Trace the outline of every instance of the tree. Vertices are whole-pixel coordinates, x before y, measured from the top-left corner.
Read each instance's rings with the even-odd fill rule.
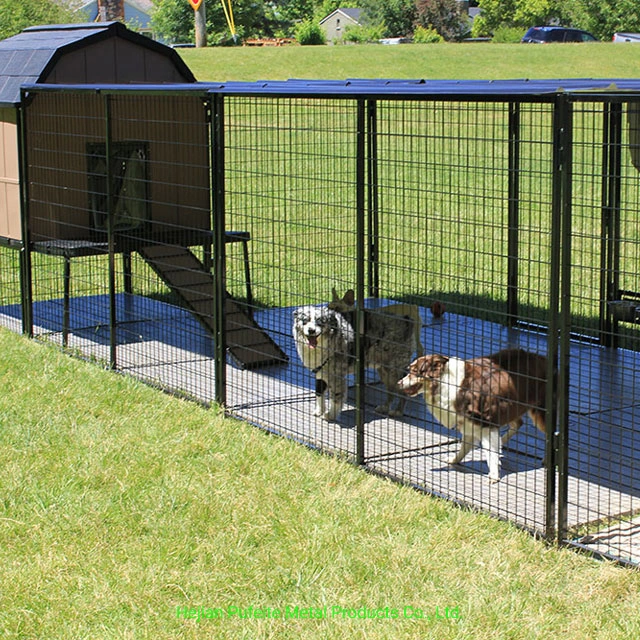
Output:
[[[314,14],[315,7],[317,4],[317,0],[273,0],[270,4],[277,19],[292,24],[312,19]]]
[[[446,40],[460,40],[468,31],[468,21],[464,21],[458,0],[416,0],[416,25],[426,29],[433,28]]]
[[[417,14],[416,9],[415,0],[361,0],[360,5],[363,10],[364,15],[363,19],[370,25],[383,25],[384,37],[394,37],[405,36],[412,33]]]
[[[101,22],[118,21],[124,22],[124,0],[98,0],[98,15]]]
[[[187,0],[155,0],[156,8],[152,15],[152,23],[155,32],[165,40],[169,42],[194,42],[194,12]],[[263,2],[255,2],[251,0],[233,0],[234,19],[238,34],[242,37],[273,36],[278,27],[278,22],[274,14],[274,9]],[[209,44],[224,44],[231,43],[231,37],[224,12],[223,5],[217,0],[204,0],[206,4],[206,19],[208,39]]]
[[[17,34],[25,28],[36,25],[47,24],[74,23],[86,21],[86,15],[54,0],[38,0],[38,2],[26,2],[19,0],[0,0],[0,39],[4,39]]]
[[[614,32],[621,30],[630,31],[640,31],[640,3],[636,0],[573,0],[569,2],[562,0],[479,0],[478,5],[483,11],[474,23],[474,34],[490,35],[497,29],[505,26],[526,28],[532,26],[555,24],[560,24],[584,29],[592,33],[601,40],[610,40]]]
[[[573,25],[591,32],[598,38],[602,40],[610,40],[616,31],[640,32],[640,4],[635,0],[576,0],[569,4],[566,11],[569,19]]]

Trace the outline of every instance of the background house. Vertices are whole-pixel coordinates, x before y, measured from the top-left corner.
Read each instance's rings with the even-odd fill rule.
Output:
[[[321,20],[319,24],[325,31],[327,42],[333,42],[342,40],[344,36],[346,27],[351,26],[361,26],[360,19],[362,10],[358,8],[338,8]]]

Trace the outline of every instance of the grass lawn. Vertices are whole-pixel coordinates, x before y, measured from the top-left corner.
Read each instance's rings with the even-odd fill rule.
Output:
[[[386,46],[379,45],[297,47],[257,47],[178,49],[180,54],[200,81],[257,80],[279,80],[293,78],[312,78],[335,79],[360,78],[480,79],[598,77],[602,78],[635,77],[640,76],[640,47],[622,43],[570,44],[537,46],[514,44],[465,43]]]
[[[1,329],[0,464],[0,563],[4,571],[0,588],[0,636],[7,638],[276,638],[280,639],[407,638],[639,638],[640,573],[550,547],[508,524],[461,509],[368,474],[340,460],[321,455],[191,403],[162,394],[130,378],[113,374]],[[288,611],[297,617],[256,618],[255,608]],[[374,620],[355,617],[365,607],[387,617]],[[198,613],[219,618],[184,619]],[[303,609],[320,617],[305,619]]]

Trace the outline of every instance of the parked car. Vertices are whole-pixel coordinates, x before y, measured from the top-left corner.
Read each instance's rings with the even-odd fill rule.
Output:
[[[613,34],[612,42],[625,42],[640,43],[640,33],[617,32]]]
[[[532,27],[526,32],[521,41],[524,43],[547,43],[570,42],[596,42],[597,40],[591,33],[578,29],[556,26],[540,26],[536,27]]]

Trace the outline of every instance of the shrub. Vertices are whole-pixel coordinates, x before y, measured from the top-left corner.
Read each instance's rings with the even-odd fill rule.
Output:
[[[326,36],[324,31],[320,26],[320,25],[311,21],[303,21],[297,25],[295,30],[296,38],[300,45],[321,45],[326,44]]]
[[[414,31],[413,38],[413,42],[421,44],[432,43],[437,43],[444,42],[444,38],[440,35],[436,29],[432,27],[417,26]]]
[[[494,31],[492,41],[496,43],[516,43],[520,41],[526,31],[519,27],[515,27],[501,26]]]
[[[345,30],[344,41],[361,44],[364,43],[376,42],[384,37],[384,26],[380,24],[381,25],[369,26],[347,26]]]

